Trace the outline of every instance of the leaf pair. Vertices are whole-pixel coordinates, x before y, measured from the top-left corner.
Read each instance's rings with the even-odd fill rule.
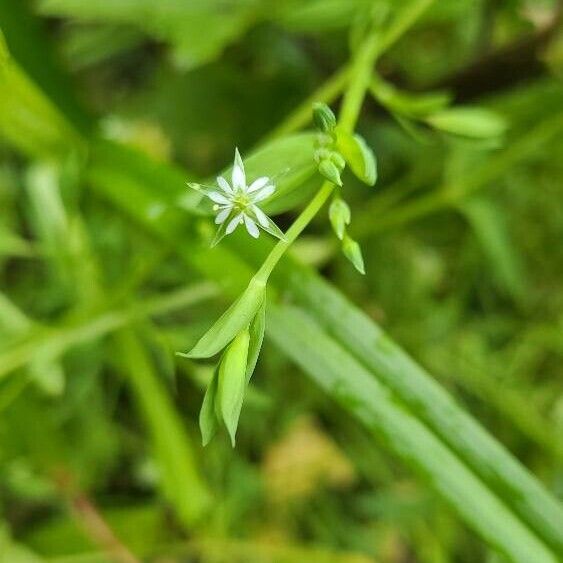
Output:
[[[206,392],[200,413],[199,422],[204,446],[208,444],[217,431],[220,421],[225,424],[234,448],[236,432],[246,389],[256,365],[263,340],[265,328],[265,319],[266,287],[264,283],[253,278],[245,291],[216,322],[188,353],[178,355],[190,358],[208,358],[225,349]]]

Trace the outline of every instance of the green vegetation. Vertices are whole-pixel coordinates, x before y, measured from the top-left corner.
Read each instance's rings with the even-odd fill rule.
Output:
[[[563,41],[560,4],[554,1],[310,0],[194,0],[0,0],[0,561],[70,563],[158,561],[363,563],[511,561],[521,563],[557,563],[563,556],[563,283]]]

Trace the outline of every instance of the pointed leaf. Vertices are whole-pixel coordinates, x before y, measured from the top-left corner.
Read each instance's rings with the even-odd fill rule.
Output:
[[[259,355],[263,341],[265,329],[265,321],[266,299],[264,299],[262,304],[250,326],[250,340],[247,365],[246,370],[246,378],[248,384],[253,374]]]
[[[222,417],[231,439],[232,446],[235,447],[235,437],[247,382],[246,377],[246,372],[250,338],[249,329],[243,329],[236,337],[227,349],[220,363],[219,370],[218,393],[217,397]]]
[[[252,279],[244,292],[200,339],[188,353],[177,353],[181,356],[191,358],[208,358],[218,353],[230,343],[240,331],[249,325],[263,301],[265,296],[265,283]]]
[[[203,446],[206,446],[214,436],[218,428],[218,420],[216,415],[215,408],[218,384],[218,369],[216,369],[206,391],[200,412],[199,419],[199,424],[202,437],[202,442]]]
[[[341,130],[337,130],[337,147],[354,173],[360,180],[368,185],[372,186],[376,183],[377,177],[377,168],[375,155],[360,135],[356,134],[351,134]]]

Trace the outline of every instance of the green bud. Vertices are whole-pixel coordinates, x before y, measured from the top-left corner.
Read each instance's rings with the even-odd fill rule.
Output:
[[[342,155],[338,152],[337,151],[333,151],[330,156],[331,161],[337,166],[339,170],[343,170],[346,164],[346,162]]]
[[[316,127],[321,131],[325,133],[329,133],[335,128],[336,124],[336,118],[333,112],[326,104],[322,103],[313,103],[313,120]]]
[[[238,334],[225,351],[219,366],[217,395],[216,400],[219,406],[221,415],[230,436],[233,447],[235,446],[235,437],[247,383],[246,373],[250,336],[248,327]]]
[[[320,133],[316,135],[315,141],[315,145],[322,148],[331,147],[335,145],[336,139],[335,132],[329,133]]]
[[[342,186],[342,182],[340,176],[340,171],[336,165],[330,159],[325,159],[319,163],[318,169],[321,174],[331,182],[339,186]]]
[[[330,159],[331,155],[331,151],[325,148],[320,148],[316,150],[315,150],[313,155],[315,162],[319,163],[324,160],[329,159]]]
[[[347,203],[342,199],[336,196],[332,201],[329,210],[329,218],[333,228],[338,238],[342,241],[346,230],[346,225],[350,224],[351,216],[351,212]]]
[[[361,249],[358,243],[349,237],[350,236],[345,235],[342,244],[342,249],[344,254],[352,263],[356,269],[358,271],[362,274],[365,274],[365,270],[363,258],[362,254]]]

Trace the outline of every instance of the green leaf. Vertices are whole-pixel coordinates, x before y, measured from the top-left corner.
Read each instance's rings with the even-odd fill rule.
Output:
[[[218,367],[214,371],[213,376],[207,388],[201,408],[199,418],[199,424],[202,437],[202,442],[203,446],[206,446],[214,436],[218,428],[218,421],[215,410],[215,404],[217,395],[218,381]]]
[[[250,338],[249,329],[243,329],[235,338],[223,355],[219,367],[217,399],[222,417],[231,439],[232,446],[235,446],[238,422],[244,398],[247,381],[246,375]]]
[[[253,278],[244,292],[223,314],[188,353],[178,355],[190,358],[208,358],[218,353],[234,339],[238,333],[249,325],[265,299],[265,283]]]
[[[390,111],[405,117],[416,119],[441,111],[452,101],[452,95],[447,92],[430,92],[417,94],[401,91],[390,84],[380,79],[374,79],[370,88],[371,92],[378,102]]]
[[[454,107],[456,108],[446,109],[429,116],[424,120],[430,125],[445,132],[471,138],[479,139],[483,139],[500,136],[506,131],[507,125],[505,120],[499,115],[491,110],[475,107]]]
[[[352,239],[347,235],[345,235],[342,242],[342,249],[344,254],[352,263],[358,272],[365,274],[364,260],[362,254],[361,249],[358,243]]]
[[[151,359],[138,337],[131,329],[124,328],[115,335],[117,351],[116,357],[120,369],[125,375],[136,397],[140,411],[150,433],[156,461],[159,467],[165,496],[174,507],[183,524],[189,529],[209,509],[210,497],[196,464],[193,445],[182,421],[169,396],[166,387],[156,371]]]
[[[262,346],[265,330],[266,299],[264,298],[262,304],[250,326],[250,340],[246,373],[247,384],[249,382],[253,374],[259,355]]]
[[[430,482],[467,522],[489,543],[507,556],[509,560],[519,563],[555,563],[556,559],[541,541],[507,508],[506,504],[473,473],[418,417],[418,412],[409,410],[401,400],[340,343],[332,338],[308,315],[298,308],[286,305],[271,305],[270,312],[272,320],[267,331],[284,351],[348,412],[363,424],[384,446],[406,461],[425,479]],[[370,345],[384,348],[386,337],[381,336]]]
[[[346,230],[346,225],[349,225],[351,220],[351,212],[347,203],[341,197],[335,197],[332,201],[329,210],[329,218],[333,228],[338,238],[342,241]]]
[[[502,291],[517,301],[524,301],[526,294],[526,282],[521,257],[511,239],[503,209],[495,204],[491,199],[484,196],[474,196],[462,202],[460,208],[468,220],[489,262],[494,280]]]
[[[337,146],[340,152],[356,176],[363,182],[371,186],[375,185],[377,178],[377,168],[375,155],[360,135],[356,134],[351,134],[338,128],[337,133]]]
[[[193,68],[216,58],[228,44],[234,41],[244,33],[253,20],[253,3],[237,3],[226,10],[221,2],[210,0],[203,2],[186,2],[182,0],[169,0],[164,9],[160,3],[124,0],[99,0],[91,3],[80,0],[41,0],[39,10],[44,14],[71,18],[75,21],[88,22],[97,22],[132,25],[158,40],[168,42],[172,47],[172,57],[177,66],[185,70]]]
[[[0,135],[5,137],[25,152],[36,157],[47,158],[60,157],[77,147],[81,147],[82,141],[69,123],[59,112],[48,99],[25,74],[10,56],[0,31]]]

